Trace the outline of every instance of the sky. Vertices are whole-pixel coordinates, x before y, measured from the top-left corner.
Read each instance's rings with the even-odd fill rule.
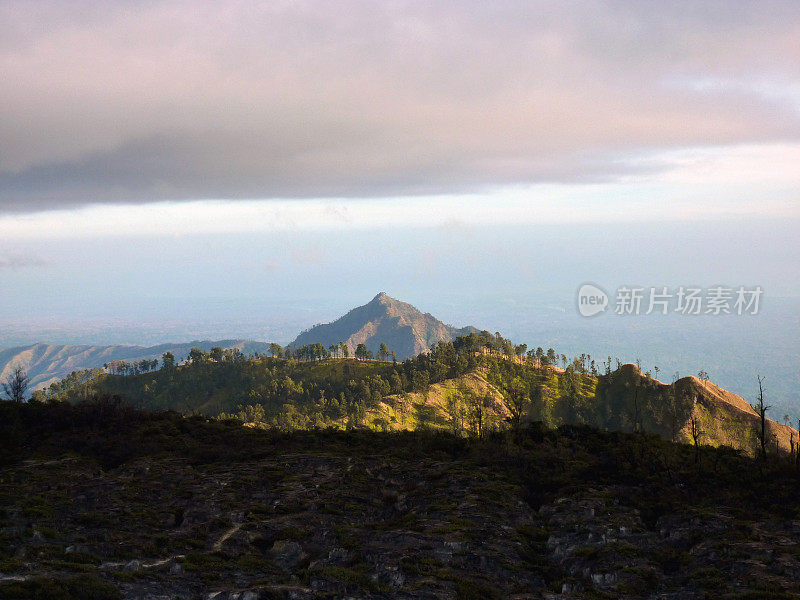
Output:
[[[296,331],[363,303],[383,289],[448,321],[536,336],[538,307],[569,310],[579,285],[590,280],[601,285],[762,285],[767,299],[800,298],[800,4],[795,1],[582,2],[281,2],[198,1],[52,2],[33,0],[0,4],[0,238],[0,347],[38,341],[139,343],[205,337],[293,338]]]
[[[800,129],[800,6],[796,1],[610,2],[283,2],[79,1],[70,3],[35,1],[5,3],[0,9],[0,73],[5,83],[0,98],[0,195],[5,213],[78,207],[85,204],[213,199],[359,198],[377,200],[414,195],[493,194],[515,185],[612,183],[663,176],[678,168],[680,178],[704,182],[747,163],[748,176],[765,186],[797,184],[796,162]],[[781,196],[776,202],[796,204],[797,198]]]

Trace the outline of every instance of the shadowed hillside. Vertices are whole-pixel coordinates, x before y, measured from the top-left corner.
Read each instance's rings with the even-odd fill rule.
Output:
[[[542,428],[539,424],[474,440],[433,431],[387,433],[325,430],[284,432],[253,430],[228,421],[141,412],[105,399],[79,405],[0,402],[0,532],[0,597],[4,600],[140,600],[146,598],[238,600],[318,600],[338,598],[418,600],[653,599],[705,600],[710,598],[787,600],[800,595],[800,507],[797,500],[798,470],[786,457],[761,463],[725,449],[708,449],[698,464],[691,448],[646,435],[603,432],[587,427]]]
[[[394,299],[381,292],[367,304],[354,309],[332,323],[315,326],[299,335],[291,345],[296,346],[310,345],[319,342],[326,347],[343,342],[348,346],[351,355],[359,344],[364,343],[369,351],[377,355],[381,343],[385,343],[389,349],[395,352],[399,361],[429,350],[440,340],[449,341],[457,337],[478,330],[471,326],[459,329],[443,323],[428,313],[423,313],[410,304]]]

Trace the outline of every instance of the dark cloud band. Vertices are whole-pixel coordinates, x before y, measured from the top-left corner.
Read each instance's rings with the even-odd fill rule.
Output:
[[[0,210],[15,212],[74,206],[87,203],[220,198],[374,197],[463,192],[515,183],[604,181],[637,172],[643,153],[686,147],[800,140],[800,103],[792,83],[800,78],[800,5],[795,2],[709,2],[683,7],[624,2],[547,5],[524,2],[436,4],[359,2],[268,4],[258,7],[248,3],[186,3],[174,1],[113,5],[84,2],[80,10],[62,11],[56,2],[13,4],[0,27],[0,70],[6,85],[0,107]]]

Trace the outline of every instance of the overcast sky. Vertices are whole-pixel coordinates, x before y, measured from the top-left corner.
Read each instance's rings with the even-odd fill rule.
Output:
[[[767,186],[790,182],[797,190],[800,129],[800,5],[797,1],[577,2],[245,2],[216,0],[212,2],[149,1],[5,2],[0,8],[0,198],[4,213],[79,206],[88,203],[213,199],[394,198],[408,195],[479,194],[518,185],[608,183],[655,176],[713,150],[723,169],[743,144],[758,167],[749,175]],[[775,164],[776,147],[793,159]],[[700,163],[693,174],[702,178],[710,166]]]
[[[0,2],[0,325],[13,324],[16,341],[38,339],[33,322],[65,323],[79,314],[141,323],[143,311],[156,334],[192,310],[223,334],[266,298],[274,304],[261,326],[287,306],[326,298],[307,319],[331,317],[383,290],[441,312],[444,320],[514,320],[513,301],[557,292],[563,301],[586,279],[607,285],[763,285],[767,296],[800,294],[800,1],[436,2],[348,1],[149,1]],[[459,314],[460,299],[481,290],[485,311]],[[259,337],[262,333],[237,326],[236,335]],[[310,325],[296,314],[290,328]]]

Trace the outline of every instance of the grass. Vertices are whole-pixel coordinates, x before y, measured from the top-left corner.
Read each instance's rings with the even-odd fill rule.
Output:
[[[113,586],[92,575],[80,575],[66,578],[35,578],[22,582],[0,582],[0,597],[4,600],[118,600],[122,597],[120,592]]]

